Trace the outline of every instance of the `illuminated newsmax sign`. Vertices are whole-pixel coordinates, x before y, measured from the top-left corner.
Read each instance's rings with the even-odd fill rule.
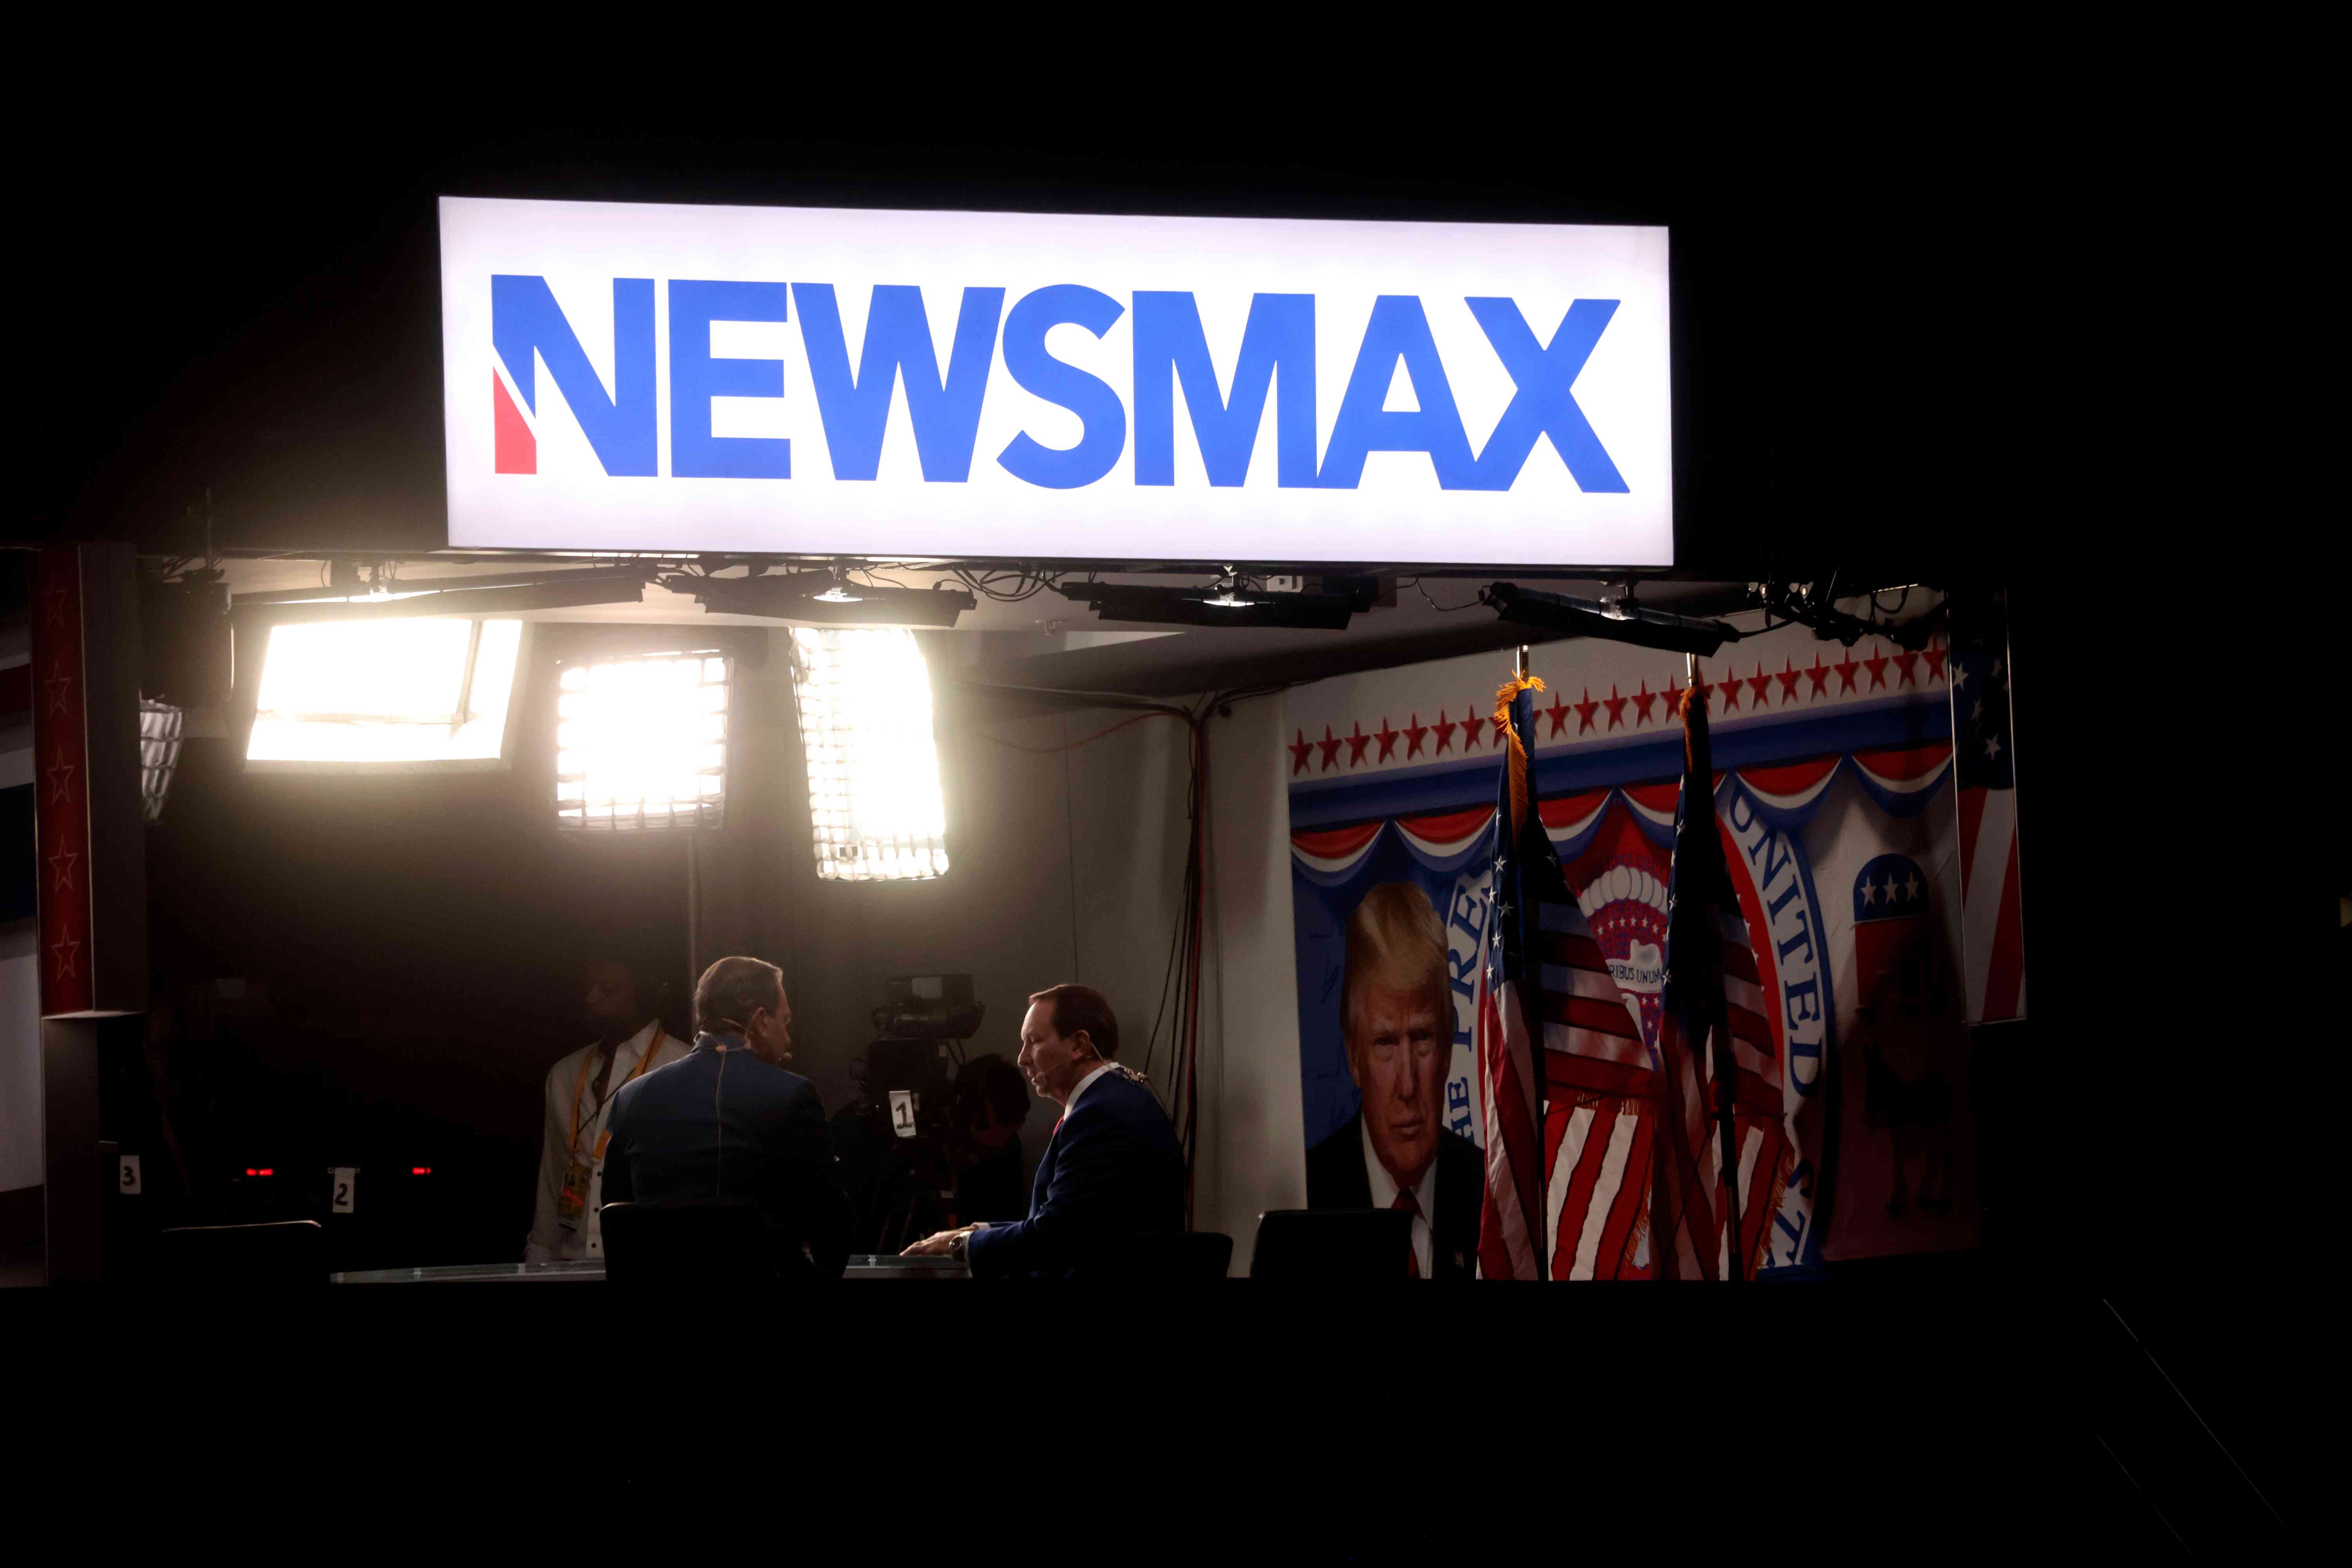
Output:
[[[454,546],[1244,562],[1664,565],[1673,559],[1666,230],[1654,228],[682,206],[442,198],[440,218],[449,539]]]

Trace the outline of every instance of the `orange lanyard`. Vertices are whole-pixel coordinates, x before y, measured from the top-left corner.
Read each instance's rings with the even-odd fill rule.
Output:
[[[584,1061],[576,1079],[569,1150],[571,1156],[576,1160],[581,1126],[581,1102],[589,1076],[589,1066],[595,1054],[593,1050]],[[623,1088],[647,1070],[665,1041],[664,1032],[656,1022],[652,1037],[641,1059],[624,1082]]]

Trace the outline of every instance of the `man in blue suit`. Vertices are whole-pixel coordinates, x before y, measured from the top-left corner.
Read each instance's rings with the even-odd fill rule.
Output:
[[[1062,984],[1034,994],[1023,1024],[1018,1064],[1035,1091],[1066,1106],[1035,1173],[1027,1218],[1005,1224],[971,1226],[933,1235],[906,1249],[908,1255],[945,1255],[965,1262],[975,1277],[1068,1278],[1114,1271],[1124,1246],[1146,1233],[1173,1233],[1184,1230],[1184,1172],[1180,1144],[1165,1112],[1142,1077],[1115,1064],[1118,1026],[1102,994],[1084,986]]]
[[[791,1011],[777,967],[754,958],[728,957],[712,963],[697,984],[694,1002],[698,1037],[688,1055],[625,1086],[614,1100],[603,1189],[607,1203],[747,1204],[761,1211],[784,1271],[839,1276],[845,1262],[847,1213],[833,1177],[834,1156],[819,1096],[810,1081],[789,1070]]]

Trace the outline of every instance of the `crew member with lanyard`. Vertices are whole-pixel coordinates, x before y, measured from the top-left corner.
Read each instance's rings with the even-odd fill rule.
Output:
[[[525,1260],[531,1262],[602,1258],[602,1241],[597,1217],[608,1138],[608,1114],[621,1087],[687,1055],[687,1043],[665,1033],[653,1009],[640,1005],[635,973],[626,963],[608,958],[590,964],[585,1020],[598,1037],[593,1043],[564,1057],[549,1070],[544,1087],[545,1110],[539,1186],[533,1224],[526,1243]]]

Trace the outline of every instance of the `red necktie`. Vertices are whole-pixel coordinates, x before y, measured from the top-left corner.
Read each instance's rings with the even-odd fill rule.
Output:
[[[1420,1213],[1414,1191],[1406,1187],[1399,1191],[1391,1205],[1392,1210],[1402,1210],[1417,1216]],[[1417,1252],[1410,1246],[1411,1235],[1408,1227],[1408,1272],[1411,1279],[1421,1279]]]

